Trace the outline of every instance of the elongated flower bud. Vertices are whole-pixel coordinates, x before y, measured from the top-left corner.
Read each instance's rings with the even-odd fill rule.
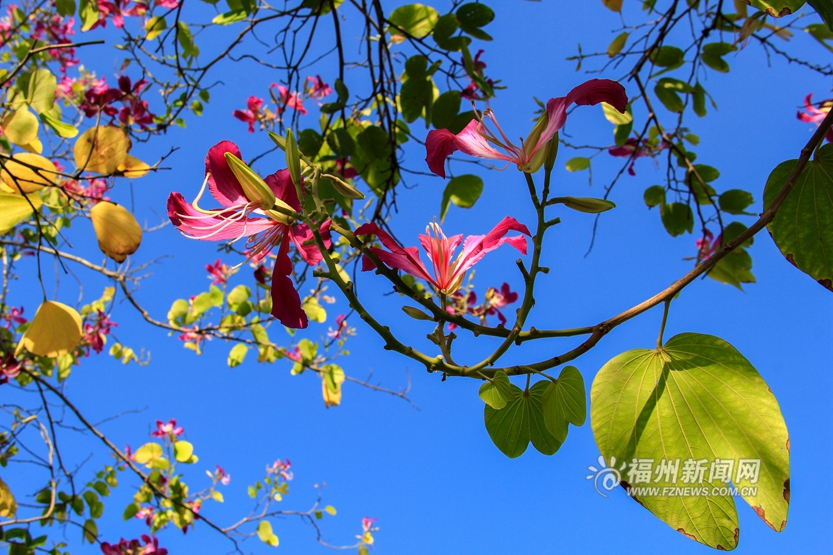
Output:
[[[247,199],[258,204],[262,210],[269,210],[274,207],[276,200],[275,194],[262,178],[258,175],[241,160],[233,154],[225,151],[224,155],[228,163],[230,168],[240,184]]]
[[[601,213],[616,207],[615,203],[603,199],[588,197],[571,197],[566,197],[554,198],[552,202],[558,202],[574,210],[585,213]]]

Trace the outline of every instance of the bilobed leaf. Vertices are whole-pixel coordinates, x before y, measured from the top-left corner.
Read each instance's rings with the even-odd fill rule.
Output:
[[[660,84],[657,84],[654,89],[654,93],[666,109],[675,113],[681,113],[684,109],[684,104],[678,93],[674,89],[667,88]]]
[[[423,112],[433,101],[433,83],[431,79],[427,77],[421,77],[417,78],[409,78],[402,86],[399,97],[399,101],[403,118],[406,122],[411,123],[421,116]]]
[[[341,387],[345,379],[345,374],[342,368],[334,364],[327,364],[322,367],[322,394],[326,408],[340,405],[342,393]]]
[[[78,128],[73,125],[64,122],[57,118],[50,112],[38,114],[41,121],[52,129],[59,137],[66,138],[75,138],[78,134]]]
[[[665,204],[666,195],[665,188],[659,185],[655,185],[646,189],[643,195],[643,198],[646,204],[650,208],[660,205]]]
[[[661,349],[633,349],[612,359],[597,374],[591,390],[591,421],[596,442],[605,460],[629,461],[651,459],[655,470],[663,459],[671,463],[679,459],[679,472],[676,477],[653,472],[650,486],[665,487],[725,487],[729,484],[705,474],[702,482],[690,483],[682,478],[685,460],[705,460],[708,466],[717,459],[732,461],[731,482],[765,522],[778,532],[784,529],[790,497],[789,476],[789,436],[776,399],[755,368],[730,344],[714,336],[686,333],[673,337]],[[689,537],[716,549],[731,550],[737,546],[739,528],[735,504],[729,495],[703,496],[642,496],[638,502],[673,528]],[[761,461],[756,483],[737,474],[741,459]],[[629,476],[623,471],[622,480],[627,481]]]
[[[22,88],[29,106],[36,112],[40,114],[48,111],[54,106],[55,93],[57,82],[56,76],[47,69],[38,69],[22,75],[17,84],[18,88]]]
[[[748,0],[748,3],[753,7],[765,12],[774,17],[783,17],[794,13],[805,4],[805,0]]]
[[[88,129],[76,140],[73,151],[74,159],[77,169],[104,174],[112,174],[126,161],[131,147],[131,141],[122,129],[114,126],[102,126]]]
[[[97,0],[79,0],[78,14],[82,23],[81,31],[85,32],[91,29],[93,25],[99,21],[99,8]]]
[[[752,265],[752,259],[748,252],[743,248],[737,248],[723,258],[709,271],[708,276],[713,279],[719,282],[732,285],[742,290],[742,283],[753,283],[756,281],[754,276],[751,271]]]
[[[146,163],[133,156],[128,154],[124,161],[117,168],[117,174],[127,178],[133,179],[145,176],[151,170],[150,166]]]
[[[150,442],[143,445],[138,449],[136,451],[133,456],[133,460],[139,464],[143,464],[146,465],[150,463],[154,460],[162,457],[163,451],[162,446],[159,444],[154,442]]]
[[[149,19],[145,25],[146,37],[147,40],[152,40],[160,35],[167,27],[167,23],[164,17],[156,16]],[[213,23],[217,23],[216,19],[223,16],[217,16],[213,22]]]
[[[142,230],[135,218],[128,210],[121,206],[107,201],[101,201],[90,210],[90,216],[98,241],[99,246],[103,253],[117,262],[123,262],[128,255],[135,253],[141,244],[142,236]]]
[[[495,12],[485,4],[477,3],[467,3],[460,6],[456,11],[456,15],[461,27],[464,31],[468,28],[480,28],[485,26],[495,19]]]
[[[833,33],[833,5],[827,0],[808,0],[808,4],[820,15],[829,30]]]
[[[194,449],[192,444],[187,441],[176,441],[174,444],[174,456],[177,461],[184,463],[190,460],[193,454]]]
[[[729,64],[722,58],[727,54],[737,50],[737,47],[730,43],[719,42],[717,43],[711,43],[704,45],[701,58],[704,64],[713,69],[726,74],[729,70]]]
[[[739,189],[731,189],[721,194],[718,199],[721,210],[733,214],[745,214],[746,208],[753,204],[754,200],[752,194],[747,191]]]
[[[259,523],[257,530],[257,534],[260,540],[268,545],[275,547],[279,546],[279,541],[277,536],[273,532],[272,526],[269,521],[264,520]]]
[[[94,519],[89,519],[84,522],[83,528],[83,536],[86,541],[92,544],[96,542],[98,537],[98,533],[97,524]]]
[[[199,49],[194,42],[193,35],[188,24],[181,20],[177,22],[177,32],[176,34],[179,42],[182,48],[182,55],[188,58],[195,58],[199,56]]]
[[[37,117],[25,107],[11,112],[3,119],[2,126],[6,138],[12,143],[19,146],[24,147],[37,140],[39,125]]]
[[[486,404],[484,418],[487,430],[492,440],[499,449],[510,458],[516,458],[525,452],[531,440],[536,449],[545,454],[550,455],[555,453],[562,444],[550,434],[545,425],[542,400],[544,392],[548,386],[548,382],[543,381],[535,384],[526,393],[516,386],[510,385],[513,395],[511,399],[503,409],[497,410]]]
[[[218,15],[213,18],[212,23],[219,25],[228,25],[240,21],[245,20],[249,14],[246,9],[240,9],[232,10]]]
[[[828,289],[833,291],[833,219],[833,144],[827,143],[820,148],[814,159],[809,161],[792,190],[768,227],[771,236],[786,259]],[[779,164],[768,177],[764,193],[764,208],[768,207],[786,183],[787,178],[796,164],[795,159]]]
[[[586,393],[583,378],[580,372],[574,366],[567,366],[562,371],[558,378],[557,382],[549,384],[543,396],[543,407],[544,421],[549,432],[558,440],[562,442],[566,439],[568,423],[578,426],[582,426],[586,419]]]
[[[673,46],[662,46],[653,50],[649,57],[654,64],[661,67],[673,69],[681,66],[684,61],[684,53],[680,48]]]
[[[388,19],[394,25],[402,29],[410,35],[416,38],[422,38],[428,35],[433,29],[440,16],[434,8],[420,4],[414,3],[397,8],[390,15]],[[391,32],[392,35],[398,35],[399,31],[392,27]]]
[[[459,91],[451,90],[440,95],[433,104],[432,109],[432,125],[437,129],[448,129],[453,123],[459,112],[461,104],[461,96]]]
[[[20,352],[24,348],[28,351],[39,356],[54,358],[72,351],[78,344],[82,337],[81,318],[75,309],[55,301],[44,301],[38,309],[35,316],[19,342],[16,352]]]
[[[663,224],[669,234],[674,237],[681,235],[686,232],[693,232],[694,218],[692,209],[686,204],[676,202],[674,203],[660,205],[660,213]]]
[[[514,394],[509,380],[507,376],[504,372],[500,371],[496,373],[491,382],[487,381],[479,388],[479,396],[486,404],[497,410],[502,410],[512,398]]]
[[[605,118],[611,123],[615,125],[621,125],[631,123],[633,120],[631,105],[628,105],[625,113],[621,113],[615,107],[603,101],[601,104]]]
[[[464,174],[451,179],[444,190],[440,214],[441,222],[446,215],[450,202],[461,208],[472,208],[482,193],[484,185],[481,178],[472,174]]]
[[[227,362],[229,367],[233,368],[242,364],[248,351],[248,346],[242,343],[236,345],[231,349],[229,353]]]
[[[327,312],[320,304],[317,298],[313,297],[309,297],[303,301],[302,308],[307,315],[309,320],[321,323],[325,322],[327,318]]]

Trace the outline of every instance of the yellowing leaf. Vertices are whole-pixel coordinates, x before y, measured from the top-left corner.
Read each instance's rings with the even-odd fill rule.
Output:
[[[39,197],[35,196],[23,196],[18,194],[6,193],[0,192],[0,233],[5,233],[10,230],[19,223],[26,220],[33,214],[34,210],[39,209],[42,203]]]
[[[41,154],[43,150],[43,145],[41,141],[36,137],[33,140],[26,144],[19,145],[24,149],[29,152],[36,154]]]
[[[40,189],[48,185],[55,185],[57,170],[54,164],[46,158],[37,154],[27,153],[14,154],[11,159],[6,161],[0,175],[6,190],[17,193],[29,193]]]
[[[273,532],[272,526],[269,521],[264,520],[259,523],[257,530],[257,534],[260,540],[269,545],[275,547],[279,546],[279,541],[277,536]]]
[[[127,255],[132,254],[138,249],[142,239],[142,230],[135,218],[129,211],[118,205],[105,201],[99,203],[91,209],[90,214],[100,248],[106,255],[118,262],[124,261]]]
[[[340,405],[341,399],[341,385],[345,380],[345,375],[343,370],[337,365],[325,365],[322,374],[322,393],[326,408]]]
[[[327,315],[326,311],[319,303],[315,297],[308,297],[303,303],[302,307],[310,320],[320,323],[326,322]]]
[[[120,174],[128,178],[137,178],[145,176],[150,171],[150,166],[144,162],[130,155],[128,155],[125,160],[117,169]]]
[[[0,517],[11,518],[15,516],[17,509],[17,503],[8,486],[0,478]]]
[[[123,164],[127,161],[131,143],[130,139],[120,128],[112,126],[105,126],[90,129],[84,132],[76,141],[73,152],[75,162],[77,167],[84,170],[104,174],[112,174]]]
[[[216,501],[222,503],[224,502],[224,498],[221,492],[214,490],[212,493],[212,498]]]
[[[10,142],[19,146],[23,146],[37,140],[39,125],[38,118],[26,108],[22,108],[8,114],[3,120],[2,125],[4,133]]]
[[[33,320],[21,339],[15,352],[19,352],[24,348],[30,352],[40,356],[52,358],[68,353],[76,347],[82,337],[81,318],[76,310],[59,302],[45,301],[38,309]]]
[[[603,5],[614,12],[621,12],[623,0],[602,0]]]
[[[147,465],[153,461],[161,457],[163,452],[160,444],[153,442],[149,442],[138,449],[133,456],[133,460],[138,463]]]
[[[177,441],[174,445],[174,449],[175,457],[178,462],[188,462],[192,455],[194,450],[193,446],[190,442],[186,441]]]

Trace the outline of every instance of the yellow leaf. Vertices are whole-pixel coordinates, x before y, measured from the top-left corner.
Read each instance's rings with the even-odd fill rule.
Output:
[[[33,141],[37,141],[39,125],[38,119],[34,114],[24,107],[8,114],[3,120],[2,125],[4,133],[10,142],[19,146],[27,145]]]
[[[162,446],[154,442],[149,442],[140,447],[133,456],[133,460],[138,463],[147,465],[149,463],[161,457],[163,452],[162,450]]]
[[[609,9],[615,12],[621,12],[622,5],[624,0],[602,0],[602,3]]]
[[[43,150],[43,144],[37,137],[31,141],[27,144],[20,145],[23,149],[31,153],[37,154],[41,154]]]
[[[150,166],[144,162],[130,155],[128,155],[125,160],[117,169],[120,174],[128,178],[137,178],[145,176],[150,171]]]
[[[214,490],[212,493],[212,498],[218,502],[222,503],[224,502],[224,498],[221,492]]]
[[[12,229],[17,224],[28,219],[42,204],[41,200],[38,196],[32,195],[23,196],[18,194],[6,193],[0,192],[0,234],[5,233]]]
[[[73,152],[75,162],[77,167],[84,170],[104,174],[113,174],[119,167],[127,161],[131,143],[130,139],[120,128],[112,126],[105,126],[90,129],[84,132],[76,141]]]
[[[302,307],[310,320],[320,323],[326,322],[327,315],[326,310],[323,308],[315,297],[309,297],[304,300]]]
[[[193,454],[194,447],[190,442],[186,441],[177,441],[174,445],[174,450],[176,461],[185,463],[189,461]]]
[[[9,488],[1,478],[0,481],[0,517],[11,518],[15,516],[17,509],[17,504],[15,499]]]
[[[341,385],[345,380],[345,375],[343,370],[337,365],[326,365],[322,373],[322,393],[326,408],[340,405],[342,393],[341,390]]]
[[[124,261],[127,255],[132,254],[138,249],[142,239],[142,230],[135,218],[127,209],[113,203],[104,201],[95,205],[91,210],[90,215],[100,248],[106,255],[118,262]]]
[[[46,158],[37,154],[27,153],[14,154],[11,159],[6,161],[0,175],[4,186],[3,190],[18,193],[22,190],[23,193],[30,193],[56,183],[57,170],[54,164]]]
[[[59,302],[45,301],[38,309],[29,327],[21,339],[16,351],[17,354],[24,348],[30,352],[40,356],[52,358],[68,353],[76,347],[82,337],[81,318],[76,310]]]

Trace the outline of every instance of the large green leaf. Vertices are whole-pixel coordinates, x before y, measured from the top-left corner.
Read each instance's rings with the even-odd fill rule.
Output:
[[[745,0],[748,4],[775,17],[781,17],[789,15],[795,12],[804,5],[805,0]]]
[[[549,381],[539,381],[526,392],[516,386],[512,385],[513,396],[503,409],[497,410],[486,404],[484,418],[487,430],[495,445],[505,454],[511,458],[516,458],[525,452],[530,441],[537,450],[546,455],[553,455],[563,444],[550,434],[545,425],[542,398],[550,383]]]
[[[445,218],[450,202],[461,208],[472,208],[481,195],[484,187],[483,180],[478,176],[471,174],[464,174],[452,178],[447,185],[444,191],[442,199],[440,216],[441,222]]]
[[[650,486],[659,487],[658,495],[642,495],[637,501],[674,529],[693,539],[717,549],[731,550],[737,546],[739,527],[735,505],[731,496],[711,489],[727,487],[729,479],[760,517],[777,532],[785,528],[789,503],[789,436],[776,399],[755,368],[730,344],[714,336],[686,333],[673,337],[661,349],[633,349],[612,359],[599,372],[591,389],[591,420],[596,442],[605,460],[627,461],[632,471],[622,472],[622,485],[626,488],[645,481],[632,472],[635,465],[648,464]],[[708,495],[686,496],[664,496],[663,487],[692,487],[706,487]],[[726,480],[710,474],[709,466],[716,461],[733,465]],[[706,469],[701,479],[685,479],[685,466],[699,461]],[[749,469],[748,460],[760,460],[758,478],[737,476],[740,468]],[[661,473],[662,461],[679,462],[678,473]]]
[[[773,239],[786,259],[833,292],[833,143],[822,146],[814,160],[809,162],[768,228]],[[764,193],[764,206],[768,208],[786,182],[788,176],[796,164],[795,159],[779,164],[769,176]]]
[[[808,0],[808,4],[815,9],[822,18],[827,26],[829,30],[833,31],[833,4],[828,0]]]
[[[433,29],[440,16],[434,8],[420,4],[415,3],[399,7],[393,11],[389,17],[389,21],[394,25],[402,29],[410,35],[416,38],[421,38],[427,36]],[[390,31],[394,35],[399,34],[397,28]]]

